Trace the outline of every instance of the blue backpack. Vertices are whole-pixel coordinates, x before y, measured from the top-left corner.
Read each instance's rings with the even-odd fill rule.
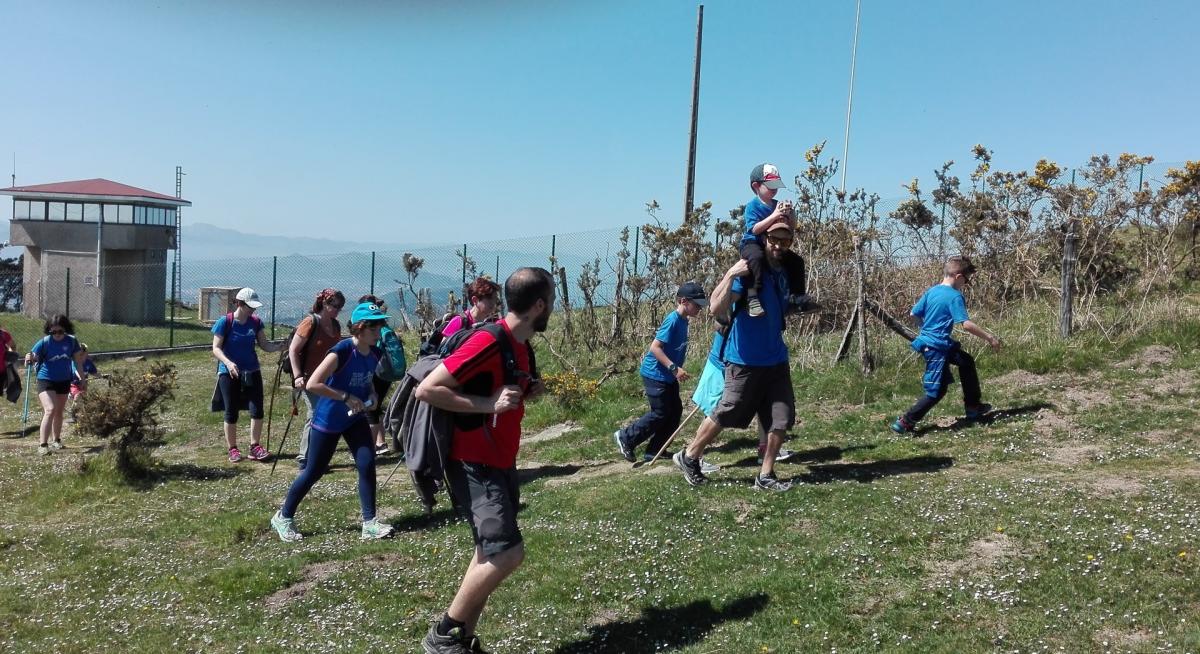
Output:
[[[381,329],[379,347],[383,351],[375,375],[388,382],[396,382],[402,380],[408,367],[403,344],[399,337],[391,328],[385,326]]]

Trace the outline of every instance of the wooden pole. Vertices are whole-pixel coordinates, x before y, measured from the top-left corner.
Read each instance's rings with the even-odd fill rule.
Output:
[[[1062,291],[1059,327],[1060,336],[1065,339],[1071,336],[1073,323],[1074,277],[1077,258],[1077,228],[1076,219],[1072,218],[1068,221],[1063,253],[1061,287]]]
[[[865,303],[866,298],[865,285],[865,264],[861,241],[857,236],[854,241],[858,284],[858,288],[856,308],[858,340],[859,345],[860,365],[863,375],[872,372],[873,366],[868,348]]]

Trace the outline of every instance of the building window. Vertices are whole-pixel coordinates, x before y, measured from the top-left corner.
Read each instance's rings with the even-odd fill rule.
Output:
[[[123,224],[131,224],[133,221],[133,207],[130,205],[118,205],[117,218],[116,222]]]
[[[146,207],[142,206],[134,206],[133,216],[133,220],[134,224],[146,224]]]
[[[30,201],[30,209],[29,218],[32,220],[46,220],[46,203],[42,201]]]
[[[85,204],[83,207],[83,220],[86,222],[99,222],[101,215],[101,205],[97,204]]]
[[[13,205],[13,220],[26,220],[30,219],[30,201],[24,200],[14,200]]]
[[[166,211],[166,225],[171,226],[175,226],[177,219],[177,214],[175,208],[167,208]]]
[[[82,204],[72,203],[66,203],[66,220],[71,221],[82,221],[83,206]]]
[[[48,220],[53,221],[63,221],[65,218],[65,204],[61,202],[48,202]]]

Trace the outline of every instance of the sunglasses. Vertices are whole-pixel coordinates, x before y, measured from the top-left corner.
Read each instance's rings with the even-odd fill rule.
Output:
[[[340,310],[344,307],[344,303],[326,303],[325,306],[333,309]]]
[[[794,238],[790,237],[776,237],[768,236],[766,240],[770,243],[777,246],[782,247],[788,247],[794,242]]]
[[[49,333],[52,335],[63,335],[67,332],[63,329],[51,329]]]

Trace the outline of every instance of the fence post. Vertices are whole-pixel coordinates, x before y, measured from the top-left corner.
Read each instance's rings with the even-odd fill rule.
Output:
[[[941,209],[939,236],[939,258],[944,260],[945,258],[944,240],[945,230],[945,222],[946,204],[943,202]]]
[[[552,235],[551,253],[550,256],[551,260],[554,260],[556,256],[556,235]]]
[[[1065,340],[1071,336],[1073,321],[1074,272],[1077,259],[1077,245],[1076,220],[1073,218],[1068,221],[1063,253],[1061,286],[1062,292],[1059,327],[1060,336]]]
[[[272,270],[271,319],[271,339],[274,340],[276,333],[276,306],[277,284],[277,256],[273,256]]]
[[[70,317],[70,283],[71,271],[69,267],[66,270],[65,297],[65,315]]]
[[[169,341],[168,346],[174,348],[174,332],[175,322],[176,298],[177,287],[176,280],[177,264],[174,260],[172,263],[172,273],[171,298],[169,330]]]
[[[495,272],[494,281],[499,284],[499,271],[500,259],[499,255],[496,256]]]
[[[467,244],[464,242],[462,250],[462,301],[463,311],[469,310],[470,306],[469,299],[467,296],[467,277],[466,273],[467,263]]]
[[[634,234],[635,232],[635,240],[633,256],[633,273],[636,277],[638,273],[639,237],[641,228],[635,227]]]
[[[370,287],[369,294],[374,295],[375,293],[375,285],[376,263],[376,252],[372,250],[371,255],[371,262],[370,283]]]

